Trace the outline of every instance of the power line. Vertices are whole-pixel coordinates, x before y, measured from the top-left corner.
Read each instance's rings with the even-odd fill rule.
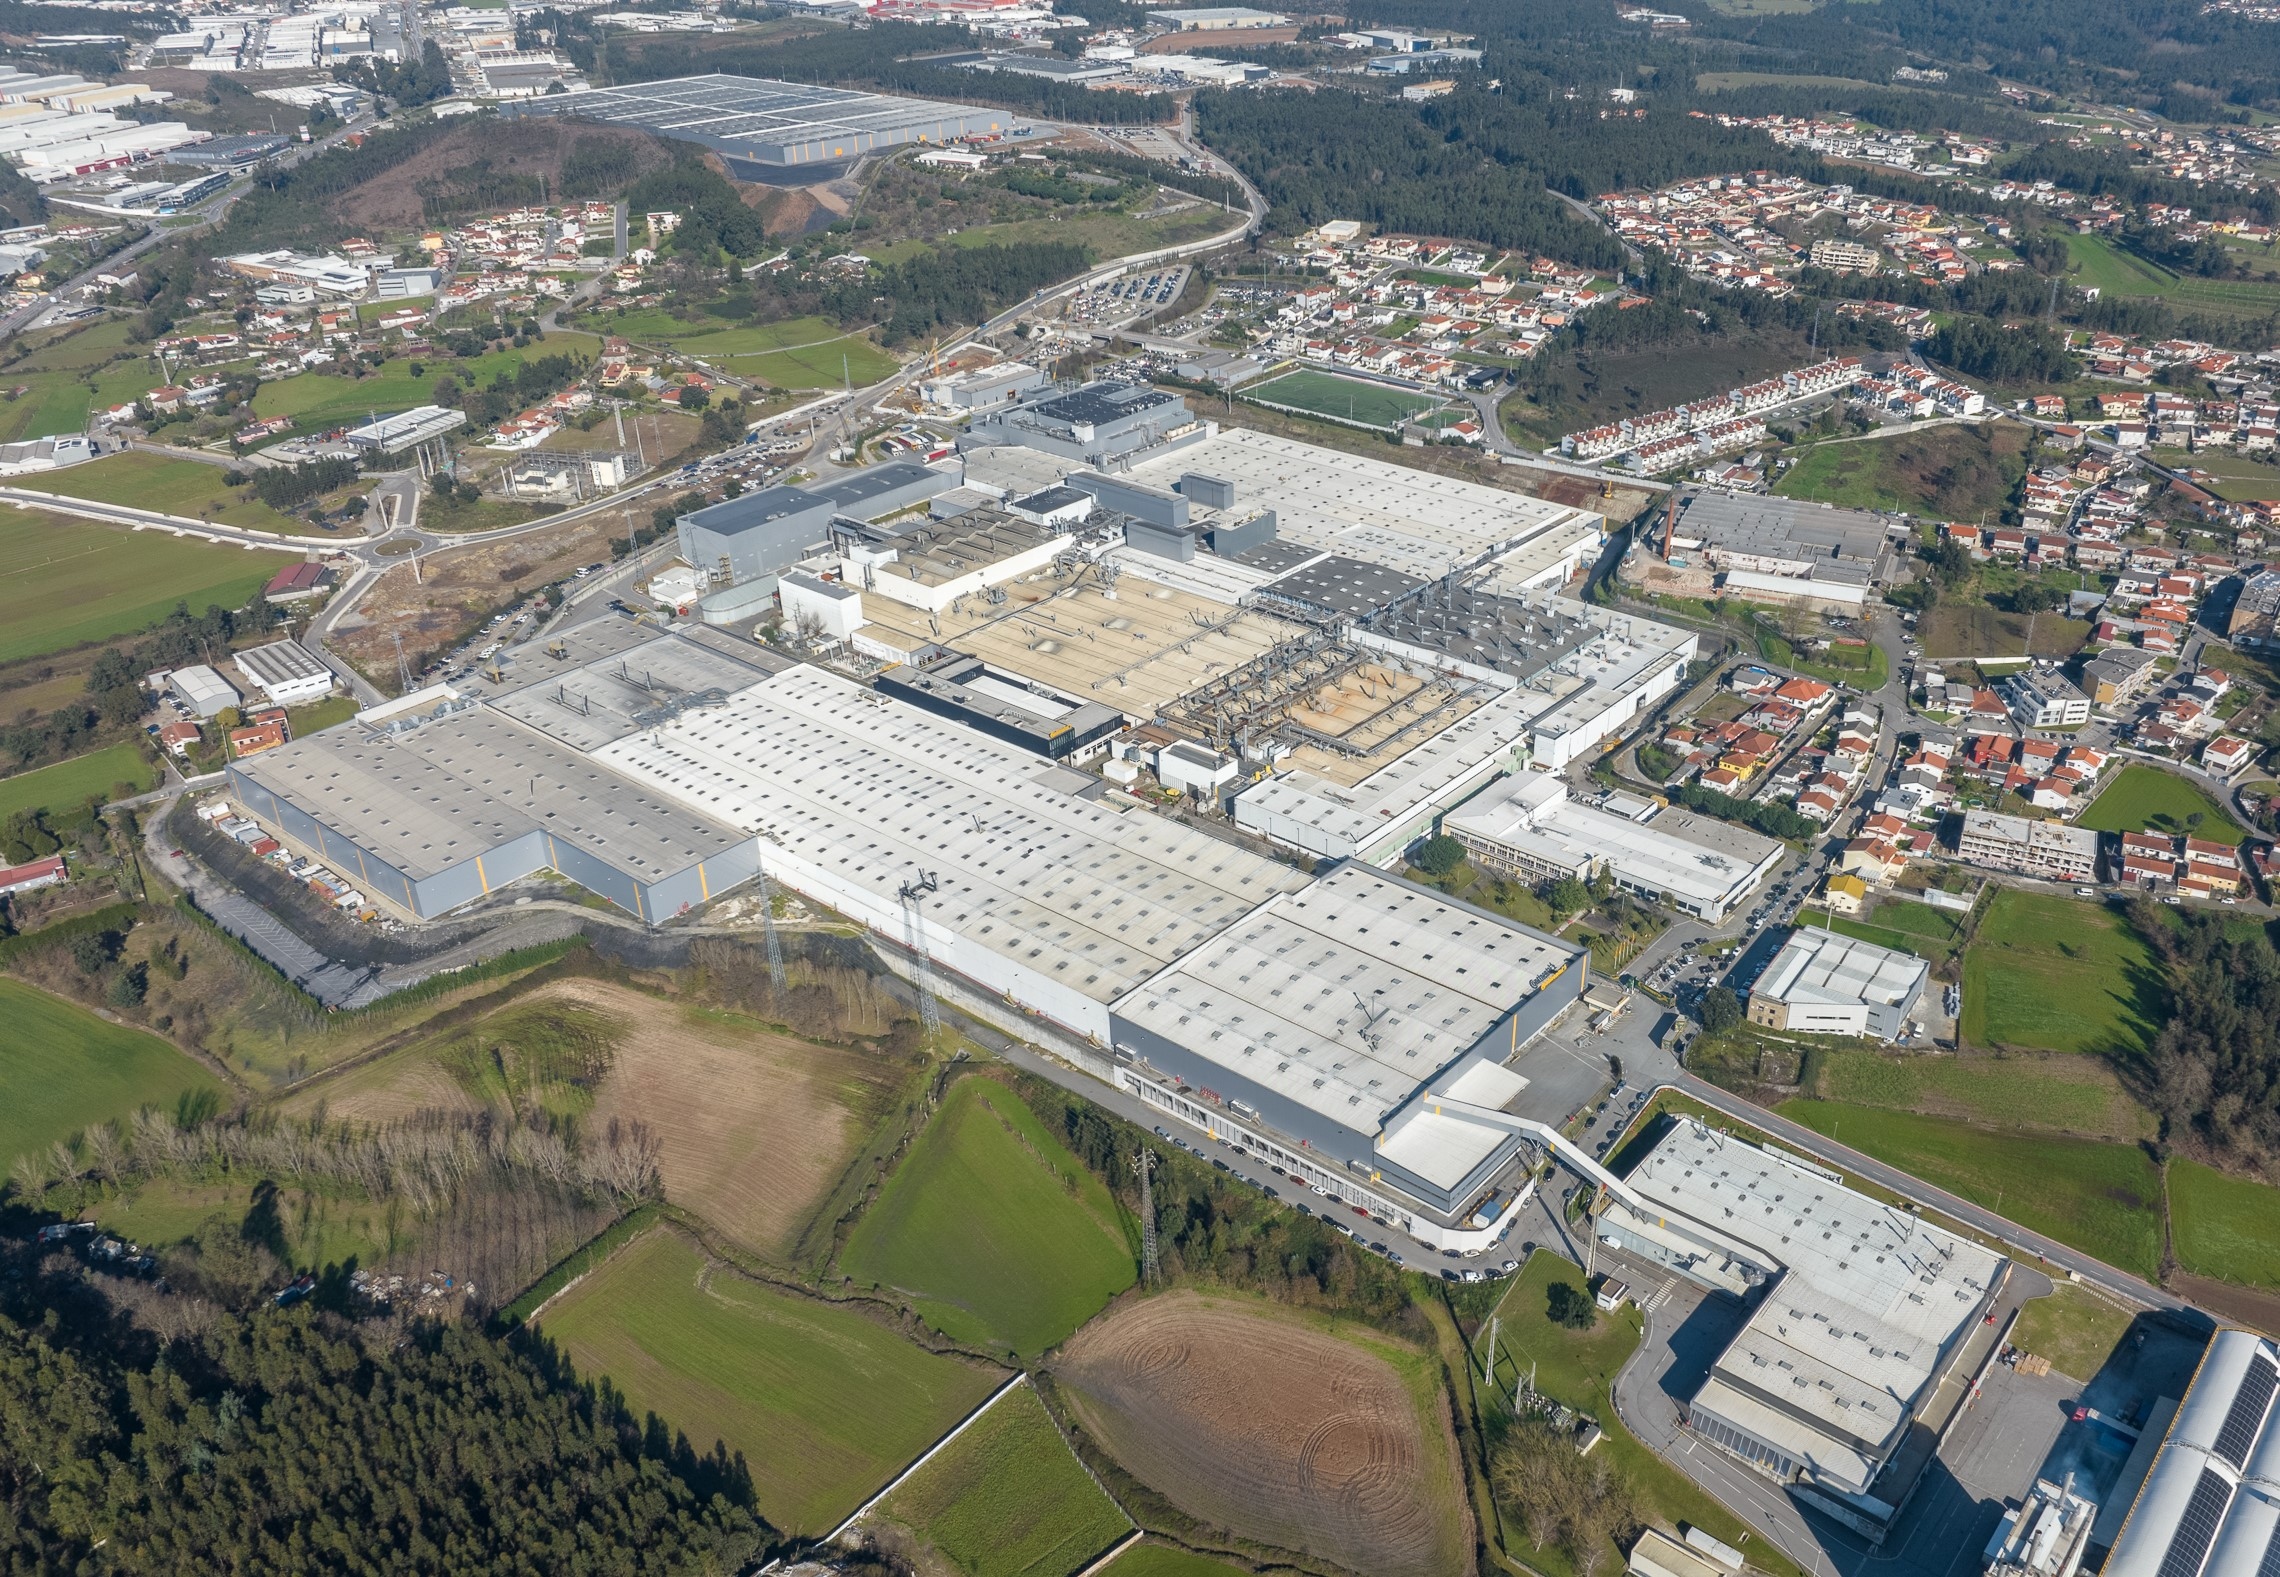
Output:
[[[1161,1283],[1156,1216],[1152,1196],[1152,1174],[1158,1160],[1155,1153],[1144,1148],[1134,1152],[1131,1164],[1132,1170],[1139,1179],[1141,1190],[1141,1217],[1143,1236],[1143,1274],[1145,1284],[1152,1288]]]

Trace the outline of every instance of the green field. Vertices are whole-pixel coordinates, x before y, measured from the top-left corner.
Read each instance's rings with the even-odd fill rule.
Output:
[[[1067,1577],[1095,1560],[1131,1529],[1132,1523],[1098,1487],[1067,1445],[1033,1389],[1017,1385],[889,1497],[883,1511],[919,1534],[966,1577]]]
[[[584,320],[593,329],[644,344],[663,345],[742,376],[756,376],[781,387],[802,388],[840,387],[844,378],[857,387],[892,376],[899,363],[860,332],[842,331],[821,318],[805,317],[760,324],[711,318],[683,319],[657,308],[595,315]]]
[[[1132,1546],[1104,1570],[1103,1577],[1242,1577],[1247,1569],[1173,1547],[1145,1540]]]
[[[2173,1242],[2178,1261],[2189,1272],[2247,1286],[2280,1289],[2280,1193],[2268,1185],[2228,1175],[2182,1158],[2170,1160],[2167,1173]]]
[[[2120,911],[2095,903],[2007,889],[1992,899],[1965,959],[1962,1037],[1967,1044],[2132,1057],[2142,1052],[2159,1020],[2166,994],[2155,959]]]
[[[1895,510],[1959,520],[2002,511],[2024,473],[2027,432],[2014,424],[1950,425],[1882,437],[1822,443],[1811,447],[1773,488],[1781,496],[1867,510]]]
[[[2160,1175],[2152,1160],[2136,1145],[1999,1130],[1938,1118],[1828,1101],[1790,1100],[1776,1108],[1782,1115],[2002,1215],[2035,1232],[2084,1251],[2151,1281],[2158,1276],[2161,1262]]]
[[[432,401],[436,382],[447,376],[466,386],[486,385],[500,373],[545,355],[567,352],[590,356],[598,352],[598,342],[587,333],[565,330],[550,332],[542,342],[526,350],[491,351],[467,361],[447,356],[420,362],[416,375],[411,360],[393,358],[362,377],[310,372],[262,383],[251,405],[260,417],[291,416],[298,432],[314,432],[367,421],[373,414],[388,415]]]
[[[2198,453],[2167,448],[2150,451],[2156,463],[2184,472],[2205,473],[2192,479],[2195,484],[2230,502],[2244,502],[2280,498],[2280,467],[2242,455],[2209,449]]]
[[[810,1535],[829,1530],[988,1395],[995,1382],[988,1371],[924,1351],[862,1314],[784,1293],[713,1265],[680,1234],[657,1228],[564,1293],[541,1317],[542,1332],[565,1348],[586,1378],[608,1375],[636,1411],[654,1411],[706,1451],[717,1438],[747,1456],[760,1512],[781,1530]]]
[[[27,809],[46,809],[52,812],[78,807],[91,798],[108,799],[115,783],[132,783],[138,793],[155,786],[159,776],[134,743],[122,743],[0,780],[0,820]]]
[[[1833,1048],[1815,1053],[1811,1093],[1826,1100],[1973,1120],[1999,1126],[2043,1127],[2098,1137],[2132,1140],[2150,1136],[2153,1121],[2100,1059],[2070,1056],[1987,1058]]]
[[[0,513],[0,663],[61,651],[80,644],[136,632],[157,623],[179,600],[198,613],[213,603],[234,610],[247,604],[291,557],[24,511]]]
[[[2064,236],[2074,270],[2072,278],[2076,285],[2097,288],[2105,295],[2161,297],[2183,311],[2262,317],[2280,308],[2280,283],[2250,280],[2218,280],[2182,275],[2128,252],[2103,237],[2068,233]]]
[[[958,1081],[849,1237],[840,1268],[858,1282],[900,1290],[927,1321],[952,1339],[1030,1356],[1056,1345],[1136,1279],[1135,1251],[1125,1219],[1105,1187],[1078,1163],[1013,1092],[984,1078]]]
[[[1215,206],[1202,206],[1151,220],[1118,210],[1072,213],[1064,217],[1044,216],[968,227],[943,240],[956,249],[1034,242],[1079,244],[1089,247],[1094,258],[1124,257],[1204,237],[1226,230],[1236,222],[1235,215]],[[913,238],[886,245],[862,247],[864,254],[883,264],[898,264],[933,253],[940,239]]]
[[[1311,369],[1301,369],[1243,388],[1241,397],[1261,404],[1382,429],[1397,427],[1401,422],[1448,403],[1441,397]]]
[[[86,1010],[11,979],[0,979],[0,1015],[10,1027],[0,1033],[0,1170],[19,1155],[69,1137],[87,1127],[153,1105],[171,1108],[186,1091],[205,1090],[227,1099],[227,1091],[195,1061],[155,1035],[102,1020]]]
[[[2150,830],[2177,835],[2186,834],[2229,845],[2238,845],[2248,835],[2200,785],[2184,777],[2144,763],[2132,762],[2122,768],[2078,819],[2078,825],[2100,831],[2120,833]],[[2196,826],[2190,819],[2196,815],[2202,819]]]
[[[2132,1316],[2084,1289],[2059,1281],[2051,1294],[2030,1301],[2022,1308],[2011,1338],[2016,1346],[2049,1359],[2061,1374],[2085,1382],[2093,1380],[2125,1337],[2133,1321]]]
[[[133,349],[128,340],[129,322],[120,318],[41,339],[23,359],[0,369],[0,442],[85,430],[92,412],[132,401],[158,382],[157,365],[144,351],[110,365],[113,358]]]
[[[244,528],[296,535],[314,535],[320,528],[279,512],[245,492],[228,487],[223,467],[142,451],[128,450],[37,477],[40,491],[118,504]]]
[[[1632,1303],[1613,1315],[1601,1315],[1592,1330],[1578,1332],[1554,1323],[1548,1316],[1548,1291],[1556,1280],[1586,1291],[1581,1269],[1548,1249],[1533,1253],[1498,1306],[1497,1386],[1508,1398],[1515,1380],[1533,1372],[1538,1391],[1598,1418],[1606,1437],[1599,1448],[1630,1482],[1642,1519],[1670,1528],[1693,1525],[1729,1542],[1747,1545],[1754,1569],[1787,1575],[1798,1571],[1771,1546],[1749,1542],[1750,1530],[1725,1508],[1631,1434],[1612,1405],[1612,1382],[1642,1340],[1643,1317]],[[1538,1551],[1520,1538],[1517,1547],[1535,1570],[1556,1575],[1571,1571],[1561,1552],[1548,1546]],[[1611,1544],[1601,1572],[1622,1570],[1621,1552]]]

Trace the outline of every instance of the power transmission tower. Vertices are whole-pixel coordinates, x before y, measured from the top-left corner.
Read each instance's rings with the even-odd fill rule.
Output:
[[[1484,1386],[1493,1387],[1498,1337],[1498,1315],[1492,1313],[1486,1346],[1483,1355],[1482,1381]]]
[[[398,667],[400,687],[400,694],[409,695],[413,688],[407,660],[404,655],[399,631],[390,630],[390,637],[393,645]]]
[[[1141,1218],[1143,1233],[1143,1270],[1145,1284],[1152,1288],[1160,1283],[1157,1227],[1152,1196],[1152,1174],[1158,1159],[1154,1152],[1142,1148],[1134,1153],[1131,1165],[1141,1187]]]
[[[922,897],[937,890],[935,874],[920,868],[917,879],[901,886],[899,894],[905,909],[905,917],[915,964],[914,975],[921,1015],[922,1027],[930,1042],[939,1035],[941,1027],[940,1016],[932,981],[930,957],[923,930]]]
[[[786,971],[774,914],[774,896],[772,886],[762,861],[759,865],[758,878],[762,902],[766,955],[773,990],[780,995],[786,991]]]

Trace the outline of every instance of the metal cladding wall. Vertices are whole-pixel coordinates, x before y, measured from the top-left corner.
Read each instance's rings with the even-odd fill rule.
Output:
[[[401,869],[321,823],[312,814],[243,775],[234,764],[228,768],[231,798],[263,825],[317,853],[343,875],[355,877],[366,891],[396,904],[411,913],[424,917],[437,911],[422,907],[418,886]]]

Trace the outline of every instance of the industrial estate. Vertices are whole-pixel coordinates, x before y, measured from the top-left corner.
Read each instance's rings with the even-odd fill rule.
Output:
[[[1042,0],[782,0],[627,11],[358,0],[169,9],[57,0],[0,34],[0,1396],[12,1533],[27,1569],[841,1574],[845,1577],[2280,1577],[2280,496],[2280,12],[2230,1],[2038,21],[2032,48],[1976,0],[1392,10],[1338,18],[1216,5],[1077,16]]]

